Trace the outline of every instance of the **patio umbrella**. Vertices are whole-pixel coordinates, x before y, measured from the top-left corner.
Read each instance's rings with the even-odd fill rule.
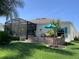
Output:
[[[55,31],[57,27],[58,26],[56,26],[53,24],[47,24],[49,25],[45,25],[44,28],[50,29],[54,29],[54,33]],[[54,46],[54,47],[57,46],[58,48],[58,40],[54,37],[53,43],[49,46]],[[56,34],[55,33],[55,35],[56,35]],[[54,45],[52,45],[52,44],[53,44]]]
[[[56,28],[57,27],[53,24],[48,24],[44,26],[44,28],[49,29],[50,29],[50,31]],[[51,31],[50,33],[52,33]]]
[[[52,24],[47,24],[49,25],[45,25],[44,28],[51,29],[57,28],[56,27],[56,26]]]

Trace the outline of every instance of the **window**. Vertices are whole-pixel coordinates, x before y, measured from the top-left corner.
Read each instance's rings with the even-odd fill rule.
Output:
[[[65,35],[64,33],[65,37],[69,37],[68,36],[67,32],[68,34],[68,29],[69,28],[65,27],[64,30]]]

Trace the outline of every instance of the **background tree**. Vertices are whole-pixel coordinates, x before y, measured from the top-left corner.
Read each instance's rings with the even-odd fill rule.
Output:
[[[12,34],[12,24],[13,18],[19,17],[18,16],[17,11],[17,7],[21,7],[22,9],[23,5],[23,1],[21,0],[0,0],[0,16],[5,16],[6,17],[5,28],[9,28],[6,26],[6,23],[9,19],[11,22],[11,28],[10,29]],[[6,31],[1,31],[0,34],[0,44],[6,44],[10,43],[11,39],[11,35],[8,33],[9,29],[8,31],[4,30]]]
[[[0,16],[5,16],[6,17],[5,28],[5,32],[7,27],[8,28],[6,25],[9,19],[11,21],[11,25],[10,30],[12,35],[12,27],[13,19],[17,17],[18,17],[17,8],[18,7],[19,7],[23,8],[24,4],[23,6],[23,1],[21,0],[0,0]]]
[[[17,9],[16,11],[17,7],[23,7],[23,1],[21,0],[0,0],[0,16],[6,16],[6,22],[9,18],[11,21],[14,16],[14,18],[18,16],[17,13]]]

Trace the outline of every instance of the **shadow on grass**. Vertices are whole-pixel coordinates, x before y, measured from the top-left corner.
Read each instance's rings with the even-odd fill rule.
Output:
[[[65,42],[65,44],[63,45],[67,46],[72,45],[76,45],[74,43],[70,42]]]
[[[33,51],[32,51],[31,47],[27,46],[30,44],[20,43],[13,43],[8,45],[2,46],[0,46],[1,49],[14,51],[16,50],[18,51],[17,55],[12,56],[14,55],[6,56],[5,56],[0,59],[25,59],[26,55],[28,59],[29,56],[32,56]],[[16,52],[14,52],[14,53],[15,53]],[[6,54],[6,53],[5,52],[5,54]]]
[[[79,48],[70,48],[73,50],[79,50]]]
[[[79,43],[79,40],[74,40],[76,41],[72,41],[78,43]]]
[[[2,46],[0,46],[1,49],[3,49],[7,50],[8,49],[12,51],[15,50],[19,51],[17,55],[13,56],[5,56],[0,59],[25,59],[26,56],[27,58],[27,59],[34,54],[34,49],[42,50],[46,52],[56,53],[64,55],[71,55],[71,56],[75,54],[73,53],[72,52],[61,49],[52,49],[47,47],[40,44],[30,43],[11,43],[13,44]]]
[[[49,48],[45,46],[37,46],[37,49],[44,50],[45,52],[49,52],[56,53],[64,55],[70,55],[71,56],[75,54],[74,52],[73,54],[73,52],[62,49]]]

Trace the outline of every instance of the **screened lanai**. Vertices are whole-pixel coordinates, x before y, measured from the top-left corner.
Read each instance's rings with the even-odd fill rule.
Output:
[[[32,35],[35,36],[36,26],[37,25],[33,23],[20,18],[16,18],[18,19],[14,19],[11,21],[7,21],[5,24],[5,31],[6,31],[13,36],[18,37],[21,39],[28,39],[28,35]]]

